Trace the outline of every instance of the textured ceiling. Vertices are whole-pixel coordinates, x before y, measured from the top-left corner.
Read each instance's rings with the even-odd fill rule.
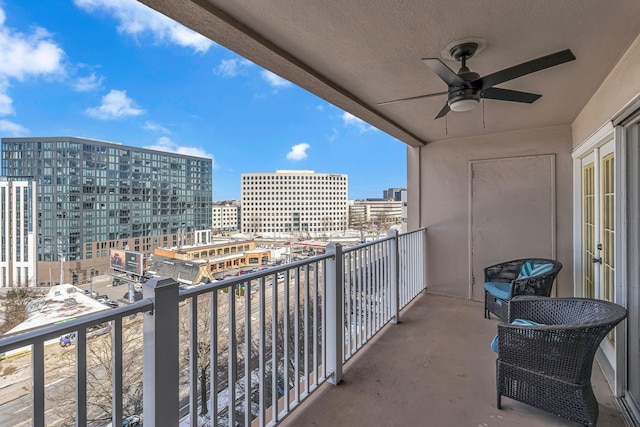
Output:
[[[141,0],[141,1],[258,64],[274,72],[411,145],[416,146],[437,140],[571,123],[610,71],[640,32],[640,2],[636,0],[431,0],[304,0]],[[486,48],[468,62],[469,68],[482,76],[532,59],[568,48],[576,55],[576,60],[504,83],[498,87],[542,94],[542,98],[532,104],[487,100],[472,112],[449,113],[446,120],[433,120],[446,101],[446,95],[380,106],[380,102],[447,90],[447,86],[419,59],[427,57],[442,57],[441,51],[452,42],[470,37],[486,40]],[[444,60],[456,72],[460,65],[453,60]]]

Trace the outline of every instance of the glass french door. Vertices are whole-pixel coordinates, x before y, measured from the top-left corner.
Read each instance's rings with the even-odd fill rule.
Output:
[[[610,139],[581,159],[582,199],[582,297],[595,298],[615,302],[615,164],[614,141]],[[609,334],[608,341],[614,346],[614,334]]]

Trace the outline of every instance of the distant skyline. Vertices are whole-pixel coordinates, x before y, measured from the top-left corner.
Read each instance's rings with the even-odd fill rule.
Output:
[[[0,2],[0,137],[73,136],[121,143],[127,145],[213,158],[213,200],[239,199],[240,195],[240,174],[302,169],[325,173],[349,174],[349,199],[383,196],[382,191],[390,187],[406,187],[406,148],[405,144],[302,89],[133,0],[32,0],[25,2],[15,0]]]

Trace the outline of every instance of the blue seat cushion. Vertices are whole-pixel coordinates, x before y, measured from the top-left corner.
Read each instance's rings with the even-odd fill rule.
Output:
[[[499,282],[485,282],[484,288],[487,292],[493,296],[503,300],[510,300],[511,288],[511,283]]]
[[[522,266],[519,275],[517,279],[521,279],[539,275],[549,272],[553,269],[553,264],[549,263],[543,263],[537,264],[529,261],[525,261]]]
[[[510,324],[514,325],[535,326],[542,326],[542,324],[528,320],[524,319],[516,319]],[[496,334],[491,343],[491,348],[494,352],[498,353],[499,348],[498,345],[498,335]]]

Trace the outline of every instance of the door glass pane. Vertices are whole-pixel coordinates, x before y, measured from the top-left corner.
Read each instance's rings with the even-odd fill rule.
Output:
[[[602,158],[602,164],[602,261],[603,271],[602,284],[602,299],[607,301],[614,302],[614,201],[614,155],[611,153]]]
[[[594,298],[595,294],[595,287],[594,283],[595,273],[595,267],[592,260],[596,257],[595,250],[595,205],[594,164],[592,163],[583,167],[582,174],[583,202],[583,224],[582,228],[583,236],[583,289],[583,297],[590,298]]]
[[[614,154],[610,153],[602,158],[602,240],[602,294],[601,298],[607,301],[614,302],[614,201]],[[614,344],[614,334],[612,330],[607,337],[612,344]]]

